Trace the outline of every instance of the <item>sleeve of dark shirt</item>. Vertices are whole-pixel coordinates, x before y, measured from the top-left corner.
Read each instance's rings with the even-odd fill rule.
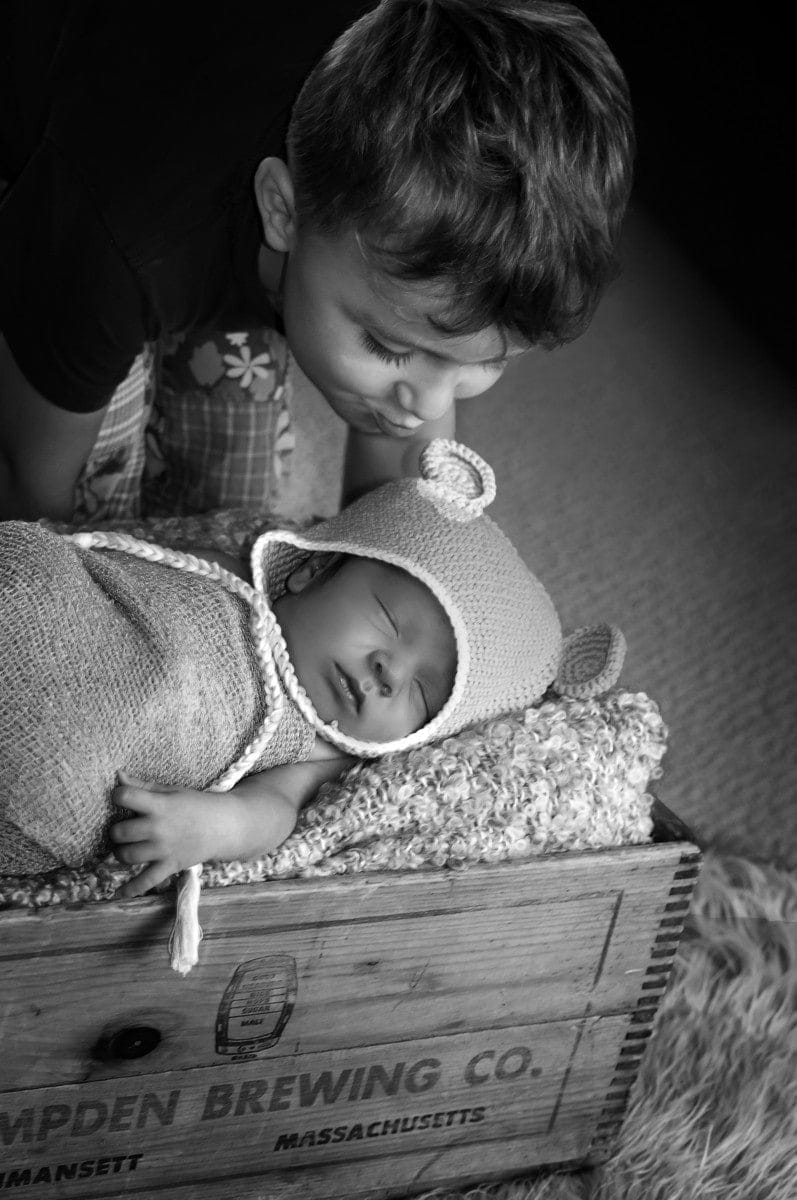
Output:
[[[45,141],[40,145],[4,199],[0,213],[0,260],[2,267],[0,326],[23,375],[41,395],[64,410],[88,412],[103,408],[147,339],[142,297],[137,280],[126,265],[98,213],[94,212],[81,181],[52,145]]]

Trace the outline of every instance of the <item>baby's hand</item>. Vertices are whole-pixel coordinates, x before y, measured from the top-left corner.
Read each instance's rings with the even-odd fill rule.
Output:
[[[111,796],[114,805],[131,810],[138,815],[114,824],[109,831],[117,859],[124,864],[148,864],[138,876],[124,884],[117,893],[121,898],[130,898],[143,894],[175,873],[213,856],[212,849],[214,828],[220,817],[219,808],[224,802],[222,796],[188,789],[167,787],[155,784],[144,784],[119,773],[120,782]]]

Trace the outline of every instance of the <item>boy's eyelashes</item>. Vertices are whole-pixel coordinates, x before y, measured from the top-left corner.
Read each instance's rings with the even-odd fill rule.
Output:
[[[378,340],[368,331],[368,330],[364,329],[361,332],[361,340],[366,350],[388,364],[397,367],[404,365],[414,357],[415,351],[411,350],[403,352],[399,352],[391,350]],[[503,358],[491,361],[487,361],[477,364],[485,370],[501,374],[508,364],[508,359]]]
[[[361,339],[367,351],[389,364],[398,367],[406,363],[413,357],[414,351],[399,353],[391,350],[380,342],[364,328],[361,332]]]

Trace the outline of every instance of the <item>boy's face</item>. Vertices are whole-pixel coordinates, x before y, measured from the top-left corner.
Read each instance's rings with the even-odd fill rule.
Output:
[[[413,436],[424,422],[441,419],[456,400],[475,396],[489,389],[499,378],[509,361],[525,351],[521,345],[510,345],[499,329],[493,328],[469,335],[451,336],[438,329],[429,318],[444,312],[444,302],[430,283],[399,283],[376,273],[366,263],[354,233],[324,235],[306,227],[297,233],[284,271],[283,314],[287,338],[298,363],[340,417],[360,431],[400,437]]]
[[[292,575],[287,592],[273,606],[298,678],[323,721],[362,741],[387,742],[402,738],[426,725],[441,709],[452,691],[457,664],[454,632],[440,604],[425,585],[402,570],[369,558],[316,555]]]

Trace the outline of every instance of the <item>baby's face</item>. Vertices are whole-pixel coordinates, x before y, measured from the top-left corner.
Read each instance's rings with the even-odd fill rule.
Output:
[[[402,738],[426,725],[440,711],[452,691],[456,667],[456,650],[453,630],[439,602],[425,585],[402,570],[371,559],[348,557],[331,572],[323,572],[308,581],[297,571],[287,593],[274,603],[274,611],[282,630],[298,679],[324,723],[336,722],[341,731],[363,741],[386,742]]]

